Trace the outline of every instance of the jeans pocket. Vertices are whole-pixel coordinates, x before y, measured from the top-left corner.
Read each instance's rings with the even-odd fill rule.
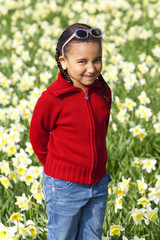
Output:
[[[70,186],[74,183],[72,182],[58,179],[55,179],[55,190],[66,190],[70,187],[72,187]]]

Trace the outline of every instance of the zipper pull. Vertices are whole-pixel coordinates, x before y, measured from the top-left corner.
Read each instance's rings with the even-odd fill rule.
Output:
[[[86,91],[83,90],[85,95],[85,99],[88,100],[89,98],[86,92]]]

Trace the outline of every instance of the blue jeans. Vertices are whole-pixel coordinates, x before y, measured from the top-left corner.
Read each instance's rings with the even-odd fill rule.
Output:
[[[110,175],[108,173],[99,181],[93,185],[89,186],[89,185],[70,182],[56,179],[49,176],[43,173],[43,187],[45,199],[48,218],[48,222],[47,226],[48,230],[48,240],[101,240],[102,236],[104,219],[107,199],[108,197],[108,184],[111,179]]]

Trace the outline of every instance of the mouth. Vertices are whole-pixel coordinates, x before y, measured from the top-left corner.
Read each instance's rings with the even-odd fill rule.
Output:
[[[95,78],[95,75],[85,75],[85,77],[91,79]]]

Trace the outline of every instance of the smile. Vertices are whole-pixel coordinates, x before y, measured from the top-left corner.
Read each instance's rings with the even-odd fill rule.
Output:
[[[94,76],[90,75],[85,75],[85,77],[90,78],[94,78]]]

